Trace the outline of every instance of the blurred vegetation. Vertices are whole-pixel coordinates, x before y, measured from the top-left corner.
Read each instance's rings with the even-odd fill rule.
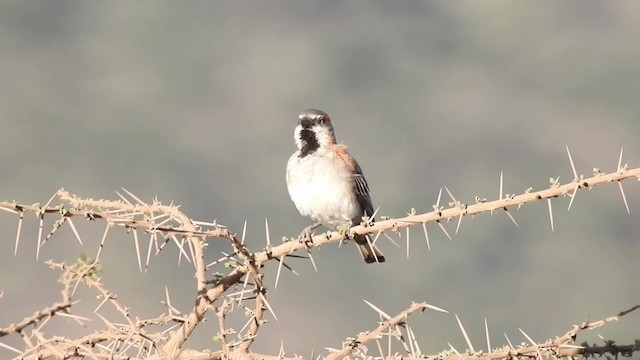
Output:
[[[125,187],[147,201],[156,195],[165,202],[176,201],[191,218],[222,223],[239,232],[245,219],[249,222],[248,243],[256,248],[264,247],[264,218],[268,216],[272,239],[297,234],[308,222],[297,215],[284,186],[284,166],[293,149],[292,131],[299,111],[315,107],[331,113],[339,140],[348,144],[364,169],[382,215],[401,216],[412,208],[430,210],[441,186],[446,185],[461,202],[472,202],[474,196],[497,197],[499,173],[505,170],[505,193],[547,187],[549,177],[573,178],[564,147],[568,144],[580,173],[590,174],[593,167],[613,172],[622,146],[628,163],[639,162],[640,65],[640,4],[634,1],[603,2],[590,0],[517,2],[493,1],[318,1],[232,2],[26,1],[0,1],[0,199],[44,203],[60,186],[88,197],[116,197],[113,191]],[[627,215],[615,185],[577,198],[567,215],[568,198],[555,202],[556,232],[550,232],[545,203],[516,211],[518,229],[503,215],[464,220],[460,232],[451,243],[436,228],[430,229],[432,248],[429,253],[419,232],[412,235],[411,257],[406,259],[404,250],[384,243],[387,265],[366,267],[354,260],[355,250],[327,246],[317,253],[318,274],[306,263],[297,264],[302,277],[286,276],[270,299],[280,320],[264,328],[255,349],[276,354],[282,338],[288,352],[309,355],[375,325],[376,315],[361,301],[365,298],[391,314],[404,308],[411,300],[426,301],[460,315],[471,337],[482,343],[485,316],[497,339],[504,331],[517,339],[519,326],[537,340],[564,332],[570,324],[611,314],[638,302],[637,274],[638,224],[633,220],[639,206],[637,185],[626,188],[633,215]],[[178,267],[171,251],[153,260],[149,274],[139,274],[131,238],[122,232],[106,249],[102,277],[133,309],[160,304],[167,283],[178,306],[190,309],[194,288],[187,266]],[[0,304],[0,324],[8,323],[52,300],[25,284],[38,283],[38,290],[56,295],[55,275],[34,258],[37,221],[24,223],[34,235],[22,243],[17,257],[11,256],[16,220],[5,213],[0,218],[5,241],[0,270],[14,275],[0,281],[5,294]],[[428,314],[412,324],[427,353],[446,349],[446,342],[465,348],[454,318]],[[41,256],[73,260],[85,252],[94,257],[88,243],[82,249],[71,235],[50,241]],[[620,343],[639,336],[621,326],[604,331]],[[212,349],[211,330],[203,327],[191,346]],[[84,224],[80,230],[99,239],[103,229]],[[215,244],[211,248],[210,258],[218,258]]]

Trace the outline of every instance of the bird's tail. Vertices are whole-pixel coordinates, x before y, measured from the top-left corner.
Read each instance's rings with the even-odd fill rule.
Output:
[[[365,235],[355,235],[354,239],[358,246],[360,252],[364,259],[366,263],[380,263],[385,262],[384,256],[380,250],[372,243],[369,241]]]

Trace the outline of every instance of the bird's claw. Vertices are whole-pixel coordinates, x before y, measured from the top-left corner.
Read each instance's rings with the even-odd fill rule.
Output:
[[[300,234],[298,238],[298,241],[305,244],[308,247],[310,247],[310,244],[313,244],[313,231],[322,224],[318,223],[315,223],[311,225],[306,227]]]
[[[350,221],[349,223],[343,224],[345,225],[338,226],[337,231],[342,235],[349,239],[353,238],[353,236],[350,232],[350,229],[353,227]]]

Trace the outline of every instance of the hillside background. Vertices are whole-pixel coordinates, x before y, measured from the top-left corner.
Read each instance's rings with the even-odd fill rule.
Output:
[[[268,217],[271,239],[297,235],[310,221],[299,216],[286,191],[283,168],[294,147],[292,135],[299,111],[313,107],[331,114],[339,141],[346,143],[362,165],[381,215],[402,216],[413,208],[420,212],[431,210],[440,188],[446,185],[461,202],[472,203],[475,195],[492,199],[498,196],[499,173],[504,170],[506,194],[547,187],[551,176],[566,182],[573,178],[564,146],[569,146],[579,173],[590,175],[593,167],[614,172],[621,147],[630,166],[640,164],[640,45],[640,3],[633,1],[455,1],[314,1],[232,2],[26,1],[0,1],[0,199],[44,203],[60,186],[86,197],[114,198],[122,186],[149,202],[155,196],[166,203],[173,201],[194,220],[216,220],[241,233],[243,221],[248,221],[248,244],[256,250],[265,245],[264,219]],[[417,228],[411,235],[411,255],[383,240],[387,264],[365,267],[353,245],[323,247],[314,253],[319,272],[301,260],[290,261],[302,277],[286,272],[276,290],[270,277],[270,301],[280,319],[263,328],[253,349],[275,355],[282,339],[289,354],[303,354],[339,346],[342,339],[374,327],[378,315],[363,303],[364,298],[393,315],[413,301],[424,301],[459,314],[477,348],[484,346],[484,317],[488,319],[494,345],[502,344],[506,332],[515,344],[525,340],[517,330],[522,327],[536,342],[565,332],[571,324],[606,316],[640,302],[638,282],[640,189],[634,181],[625,184],[632,215],[628,215],[615,184],[580,193],[567,214],[568,199],[554,200],[555,232],[550,229],[546,202],[512,212],[521,226],[517,229],[504,214],[466,219],[452,242],[436,227],[430,227],[431,252]],[[0,215],[2,246],[0,253],[0,325],[8,325],[58,298],[57,273],[48,270],[42,259],[75,259],[83,252],[94,256],[104,226],[75,222],[87,243],[81,248],[70,231],[55,235],[35,261],[37,219],[28,217],[17,257],[12,256],[17,218],[6,212]],[[194,284],[189,266],[178,266],[174,247],[153,258],[148,275],[139,273],[131,236],[114,230],[104,253],[104,283],[141,317],[161,312],[165,284],[169,287],[174,305],[186,311],[192,308]],[[411,322],[425,353],[466,346],[452,315],[427,312]],[[639,337],[637,314],[598,333],[625,343]],[[188,344],[196,348],[214,348],[215,323],[206,323]],[[70,320],[52,323],[48,331],[73,336],[84,332]],[[215,244],[209,248],[211,261],[221,254]],[[455,222],[447,227],[453,235]]]

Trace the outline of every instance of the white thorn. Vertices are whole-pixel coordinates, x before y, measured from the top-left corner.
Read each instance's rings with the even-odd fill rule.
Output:
[[[146,204],[145,202],[140,199],[132,193],[123,187],[120,188],[124,191],[141,205],[145,206]]]
[[[513,345],[508,337],[506,333],[504,333],[504,335],[508,343],[511,350],[514,350],[515,349]]]
[[[428,234],[426,224],[426,222],[423,222],[422,225],[426,241],[428,248],[429,252],[430,250],[430,243]]]
[[[578,181],[578,177],[576,169],[570,152],[568,146],[566,146],[566,148],[570,162],[574,176],[574,181]]]
[[[627,211],[630,215],[630,211],[628,203],[623,189],[622,184],[621,182],[618,182],[619,188]]]
[[[447,343],[450,347],[451,350],[456,353],[456,354],[459,358],[460,359],[462,360],[463,358],[459,352],[449,343]]]
[[[461,332],[462,332],[466,342],[467,342],[467,345],[471,351],[471,352],[475,352],[474,348],[469,338],[467,333],[464,328],[457,314],[455,314],[455,316],[459,325]]]
[[[548,203],[549,216],[550,220],[551,227],[552,233],[554,230],[554,226],[553,215],[552,208],[551,199],[547,199]]]
[[[284,358],[283,357],[285,353],[283,341],[281,338],[281,344],[278,357],[280,358]]]
[[[450,240],[452,240],[451,236],[448,233],[442,224],[443,223],[438,222],[437,223],[441,229],[445,234],[448,238]]]
[[[508,210],[505,210],[506,215],[510,218],[510,220],[514,223],[516,227],[520,227],[519,226],[515,219],[512,215]]]
[[[570,211],[570,209],[575,198],[576,197],[579,186],[577,183],[572,193],[570,196],[571,196],[570,202],[568,206],[567,211]]]
[[[364,302],[376,311],[384,318],[388,320],[392,318],[391,317],[383,311],[368,301],[363,299]]]
[[[267,245],[270,246],[271,246],[270,241],[269,227],[268,223],[268,219],[266,217],[265,219],[265,229]]]
[[[242,234],[241,240],[241,244],[243,244],[245,243],[245,239],[247,227],[247,220],[244,221],[244,222]]]
[[[409,258],[410,252],[410,227],[407,227],[406,230],[406,254],[407,258]],[[376,259],[377,261],[377,258]]]
[[[284,259],[285,256],[281,256],[279,259],[279,263],[275,282],[274,289],[277,289],[278,284]]]
[[[500,176],[499,196],[500,201],[502,199],[503,191],[503,171],[501,171]]]
[[[142,272],[142,268],[140,252],[139,243],[137,232],[136,230],[132,228],[131,230],[133,233],[134,241],[136,252],[139,267],[139,271]]]
[[[71,227],[71,230],[73,230],[73,234],[77,237],[76,238],[82,247],[85,244],[82,244],[82,239],[80,239],[80,234],[78,234],[78,230],[76,230],[76,228],[71,220],[71,218],[68,218],[67,221]]]
[[[433,310],[445,313],[450,313],[447,310],[437,307],[433,305],[427,304],[425,304],[426,307]]]
[[[311,261],[315,271],[318,272],[318,270],[315,262],[311,252],[308,249],[307,251],[309,255],[309,257]]]
[[[444,186],[445,189],[453,201],[453,202],[457,202],[457,200],[455,198],[446,186]]]
[[[14,250],[14,256],[16,256],[20,239],[21,231],[23,222],[24,214],[23,212],[20,212],[19,219],[19,221],[17,229],[15,245]]]
[[[259,295],[260,296],[261,296],[264,303],[268,311],[269,311],[276,321],[278,321],[278,319],[269,303],[266,298],[261,292]]]
[[[623,153],[623,148],[621,148],[621,152],[620,152],[618,164],[617,169],[617,171],[620,171],[621,169]]]
[[[486,318],[486,316],[484,320],[485,324],[485,328],[487,347],[487,352],[488,354],[491,353],[491,348],[490,337],[488,327],[488,323]]]

